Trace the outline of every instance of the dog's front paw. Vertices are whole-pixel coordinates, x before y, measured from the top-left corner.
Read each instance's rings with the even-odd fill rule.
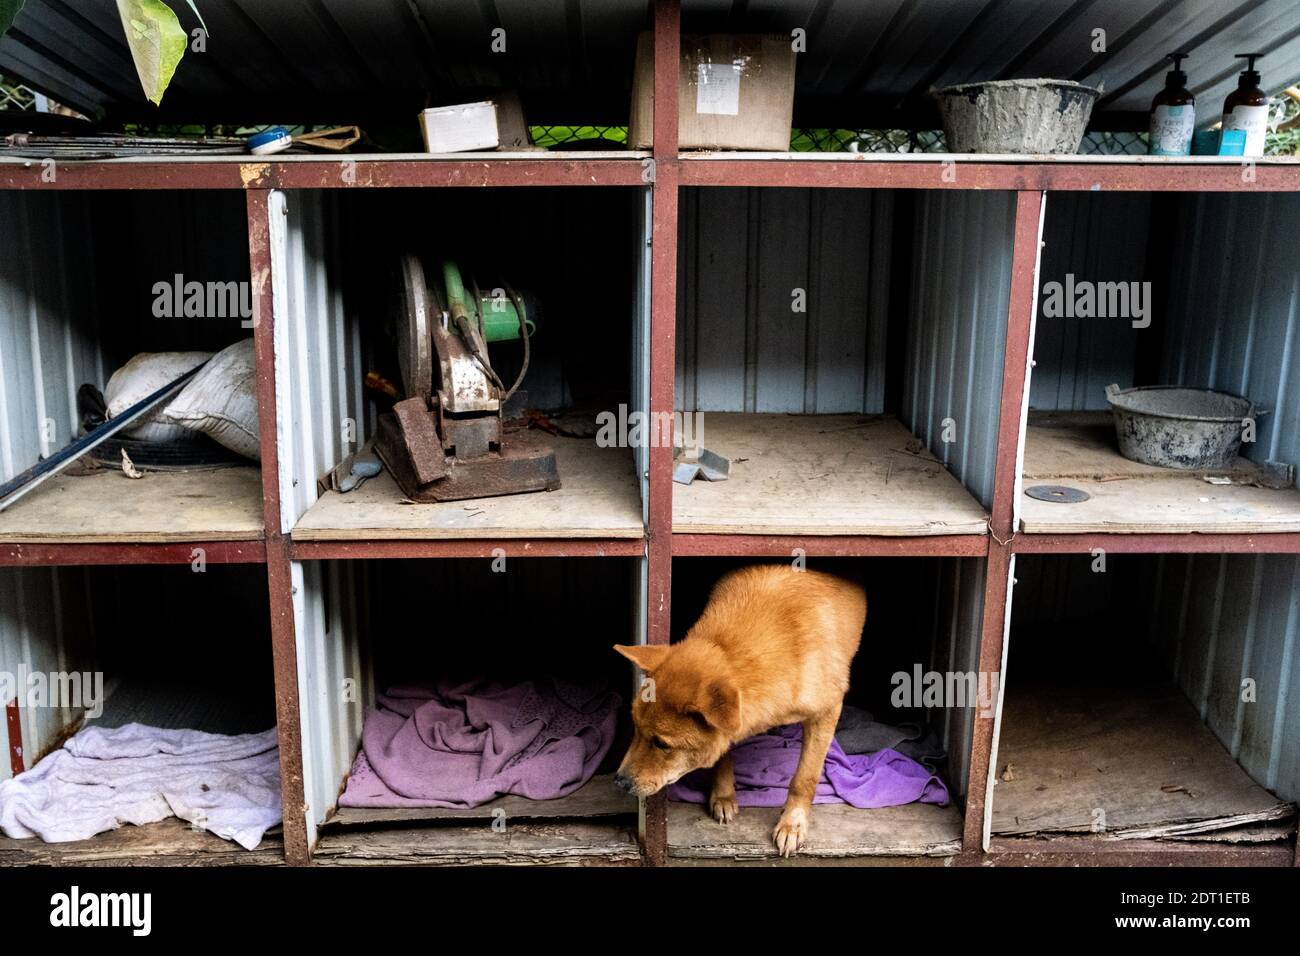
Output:
[[[793,807],[784,810],[773,833],[773,839],[780,855],[785,858],[793,856],[804,844],[808,835],[809,813],[803,807]]]
[[[728,824],[736,818],[739,808],[734,794],[723,796],[716,795],[710,797],[710,813],[717,822],[723,824]]]

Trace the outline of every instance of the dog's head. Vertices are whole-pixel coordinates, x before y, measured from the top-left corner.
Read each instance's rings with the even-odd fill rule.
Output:
[[[671,646],[658,645],[638,646],[615,645],[614,650],[635,663],[648,676],[633,700],[634,738],[614,780],[619,787],[638,796],[650,796],[693,770],[713,766],[728,750],[741,728],[739,689],[710,661],[701,659],[687,644]]]

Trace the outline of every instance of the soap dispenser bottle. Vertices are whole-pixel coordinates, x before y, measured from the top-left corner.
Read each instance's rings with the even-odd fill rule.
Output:
[[[1180,69],[1181,61],[1188,56],[1184,53],[1167,54],[1166,59],[1173,60],[1173,69],[1167,74],[1165,86],[1153,99],[1150,120],[1149,153],[1153,155],[1170,156],[1185,156],[1190,154],[1195,125],[1194,96],[1186,87],[1187,75]]]
[[[1238,54],[1237,57],[1248,59],[1247,67],[1239,76],[1238,88],[1228,95],[1223,106],[1222,130],[1243,130],[1246,134],[1244,156],[1263,156],[1269,113],[1269,98],[1260,87],[1261,75],[1254,69],[1255,63],[1263,54]]]

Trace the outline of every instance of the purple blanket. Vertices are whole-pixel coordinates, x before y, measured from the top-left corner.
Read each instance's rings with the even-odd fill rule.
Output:
[[[857,808],[870,809],[919,802],[946,805],[950,800],[944,782],[915,761],[891,749],[884,749],[871,754],[846,755],[837,742],[832,741],[813,803],[846,803]],[[731,748],[738,805],[744,807],[778,807],[784,804],[798,761],[802,740],[802,728],[798,725],[787,725],[742,741]],[[712,783],[712,770],[700,770],[687,775],[668,789],[669,800],[706,804]]]
[[[445,682],[434,687],[396,687],[378,698],[378,706],[366,714],[360,751],[339,803],[348,807],[475,807],[506,793],[538,800],[560,798],[578,789],[591,778],[612,744],[620,698],[596,686],[545,680],[509,685],[480,681],[461,683]]]

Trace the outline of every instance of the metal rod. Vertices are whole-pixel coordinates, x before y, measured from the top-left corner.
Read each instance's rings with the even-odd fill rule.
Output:
[[[49,479],[59,473],[70,464],[128,426],[160,403],[194,376],[207,362],[205,361],[131,406],[120,415],[104,423],[59,451],[16,476],[0,486],[0,511],[4,510]]]

